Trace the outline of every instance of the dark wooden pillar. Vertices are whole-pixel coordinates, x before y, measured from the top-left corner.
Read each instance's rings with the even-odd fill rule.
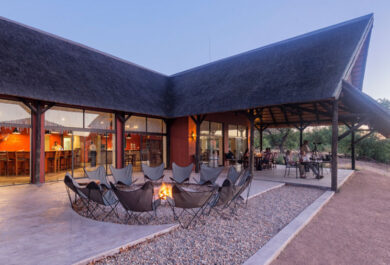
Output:
[[[337,181],[338,169],[338,160],[337,156],[338,148],[338,101],[334,99],[333,103],[332,112],[332,149],[331,174],[331,188],[333,191],[337,191],[338,185]]]
[[[44,130],[44,112],[49,109],[52,105],[45,107],[43,103],[39,102],[24,102],[31,110],[32,131],[31,136],[31,146],[30,150],[31,154],[31,183],[45,183],[45,153]]]
[[[263,128],[262,125],[259,131],[260,137],[259,135],[260,141],[260,152],[264,151],[263,150]]]
[[[250,118],[250,150],[249,165],[250,173],[253,174],[254,164],[254,117]]]
[[[126,147],[125,138],[125,117],[123,113],[115,113],[115,129],[116,147],[115,145],[116,168],[123,168],[125,164],[124,159],[125,145]]]
[[[355,170],[355,133],[354,129],[351,133],[351,169],[354,170]]]
[[[303,143],[303,134],[304,128],[302,127],[299,128],[300,136],[300,140],[299,138],[300,143],[300,147],[302,147]]]
[[[201,124],[205,118],[207,116],[203,115],[197,115],[195,116],[191,116],[192,121],[193,120],[196,125],[196,141],[195,160],[195,172],[198,173],[200,169],[200,128]]]

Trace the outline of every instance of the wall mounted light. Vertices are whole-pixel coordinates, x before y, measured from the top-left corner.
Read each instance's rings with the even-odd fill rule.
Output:
[[[195,140],[196,136],[194,132],[195,131],[191,131],[191,132],[190,136],[192,140]]]
[[[131,139],[131,134],[127,134],[126,139]]]

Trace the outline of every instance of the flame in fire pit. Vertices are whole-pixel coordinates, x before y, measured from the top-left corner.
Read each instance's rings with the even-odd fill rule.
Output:
[[[164,183],[163,182],[161,186],[158,194],[160,199],[165,200],[168,198],[166,197],[171,197],[172,199],[172,186],[168,184]]]

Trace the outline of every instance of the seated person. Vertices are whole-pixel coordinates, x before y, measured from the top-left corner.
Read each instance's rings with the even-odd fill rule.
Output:
[[[285,158],[286,156],[286,164],[288,165],[295,166],[296,164],[296,163],[293,159],[292,154],[290,150],[287,150],[286,153]]]
[[[300,174],[301,178],[305,178],[305,168],[308,168],[312,170],[317,179],[320,179],[324,177],[320,175],[319,170],[313,163],[310,163],[310,149],[308,145],[308,141],[306,139],[300,149]]]
[[[266,148],[266,150],[263,156],[262,163],[263,165],[268,166],[269,166],[269,164],[272,160],[272,153],[270,148],[268,148],[270,147]]]
[[[55,141],[54,143],[54,147],[53,145],[52,150],[56,151],[60,151],[63,150],[62,146],[57,143],[59,142]]]

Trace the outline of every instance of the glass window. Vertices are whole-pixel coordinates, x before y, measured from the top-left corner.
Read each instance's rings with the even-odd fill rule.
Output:
[[[228,125],[228,130],[229,128],[228,135],[230,137],[236,137],[238,136],[238,132],[237,125]]]
[[[160,133],[162,133],[163,121],[161,119],[147,118],[147,132]]]
[[[115,129],[113,124],[114,118],[114,114],[112,113],[97,112],[89,111],[85,111],[85,128],[94,129],[109,130],[113,130]]]
[[[0,123],[5,124],[29,125],[31,125],[31,114],[30,110],[27,106],[20,102],[4,100],[0,100]]]
[[[78,128],[82,128],[83,126],[83,111],[79,109],[75,109],[58,107],[53,107],[51,108],[45,112],[45,127],[59,127]]]
[[[203,121],[201,125],[201,134],[200,139],[201,153],[201,157],[202,163],[206,164],[212,167],[216,167],[222,165],[223,165],[223,142],[222,123],[208,122]]]
[[[0,100],[0,186],[9,185],[31,183],[30,172],[30,165],[31,119],[30,109],[20,102],[12,101]]]
[[[130,119],[127,120],[125,126],[125,130],[128,131],[133,131],[146,132],[146,118],[144,117],[135,116],[131,116]]]
[[[200,135],[209,135],[210,131],[210,123],[208,121],[204,121],[201,123],[200,130]]]

